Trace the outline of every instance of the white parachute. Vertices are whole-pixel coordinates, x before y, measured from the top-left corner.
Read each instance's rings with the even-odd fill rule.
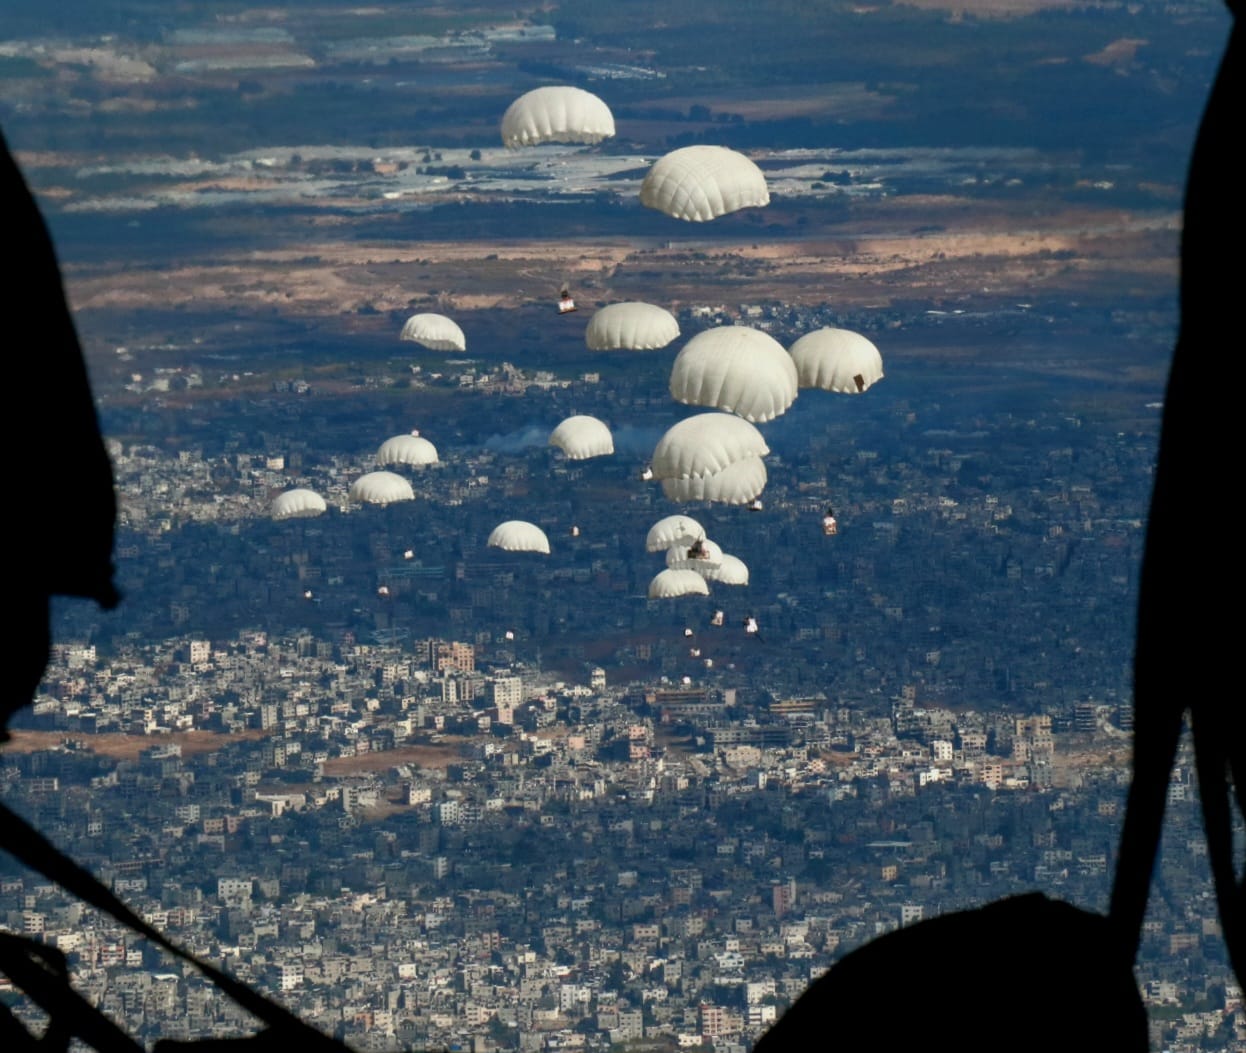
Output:
[[[662,436],[655,448],[651,465],[654,477],[660,480],[690,478],[714,475],[736,462],[750,457],[762,457],[770,452],[759,430],[745,419],[729,413],[717,412],[696,415],[676,423]]]
[[[723,554],[721,561],[717,567],[709,567],[702,573],[707,581],[730,586],[746,586],[749,582],[749,571],[747,565],[739,558],[730,554]]]
[[[764,176],[756,164],[744,155],[724,147],[709,145],[694,145],[672,151],[655,162],[643,180],[640,192],[640,203],[678,219],[697,222],[707,221],[743,208],[768,205],[770,199]]]
[[[466,351],[466,343],[463,331],[454,321],[444,315],[432,313],[421,313],[412,316],[404,323],[399,339],[416,342],[429,349],[440,351]]]
[[[326,511],[327,505],[323,498],[313,490],[305,488],[296,488],[282,493],[275,498],[271,507],[271,513],[274,519],[279,520],[291,518],[318,516]]]
[[[704,578],[694,570],[668,568],[658,573],[651,581],[648,587],[648,598],[653,599],[673,598],[686,595],[709,595],[709,589]]]
[[[376,457],[378,465],[406,465],[419,466],[437,463],[439,458],[436,448],[429,440],[409,433],[388,438],[379,448]]]
[[[547,86],[533,89],[512,102],[501,120],[501,134],[503,142],[509,148],[534,145],[548,142],[592,144],[613,136],[615,131],[614,119],[606,103],[594,94],[573,86]]]
[[[667,499],[679,503],[702,501],[738,505],[750,504],[762,493],[766,485],[768,477],[764,463],[760,457],[749,457],[735,462],[721,471],[708,476],[660,480],[663,492]]]
[[[414,499],[414,492],[409,482],[401,476],[389,471],[375,471],[363,475],[351,485],[349,493],[350,499],[355,502],[375,504],[383,506],[393,503]]]
[[[723,553],[721,547],[707,537],[692,545],[675,545],[667,550],[665,560],[668,568],[693,570],[699,573],[721,564]],[[690,550],[698,543],[702,556],[695,557],[690,554]]]
[[[863,392],[884,376],[881,354],[869,339],[851,330],[829,327],[810,332],[798,339],[792,346],[790,353],[797,369],[800,388],[816,388],[839,393],[855,394]]]
[[[595,312],[588,324],[585,335],[586,345],[590,350],[653,350],[665,347],[681,334],[674,314],[657,305],[640,302],[621,302],[608,305]]]
[[[755,422],[766,422],[784,413],[797,397],[798,375],[792,357],[774,338],[759,330],[744,326],[723,326],[704,331],[693,337],[677,355],[670,376],[670,393],[678,401],[686,404],[714,407]]]
[[[684,515],[671,515],[660,520],[651,527],[646,538],[646,550],[651,553],[663,551],[678,545],[689,546],[699,540],[704,540],[707,532],[696,520]]]
[[[493,529],[488,538],[487,545],[507,551],[524,551],[550,554],[550,548],[548,539],[544,531],[533,523],[517,520],[510,520],[502,523]]]
[[[584,415],[576,415],[563,420],[549,436],[549,445],[561,448],[570,460],[579,460],[614,454],[612,435],[607,425],[595,417]]]

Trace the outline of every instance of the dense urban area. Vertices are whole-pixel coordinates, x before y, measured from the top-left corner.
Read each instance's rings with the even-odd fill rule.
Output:
[[[1129,770],[1128,641],[1154,429],[1131,434],[1057,414],[982,416],[968,432],[939,426],[938,414],[888,399],[876,418],[830,422],[806,458],[833,446],[841,535],[823,538],[818,523],[829,480],[802,456],[773,467],[764,510],[705,509],[710,531],[750,557],[750,586],[681,601],[646,600],[643,586],[662,561],[644,551],[644,526],[671,508],[638,474],[644,455],[576,464],[537,441],[446,448],[440,464],[408,470],[421,497],[384,508],[349,505],[345,487],[371,460],[327,455],[313,438],[256,446],[241,432],[183,451],[111,442],[123,507],[118,559],[131,613],[104,646],[64,641],[26,725],[42,748],[5,756],[5,793],[55,839],[189,949],[274,992],[308,1020],[359,1048],[600,1048],[632,1040],[741,1050],[843,951],[904,923],[1035,887],[1095,910],[1104,908]],[[1172,781],[1169,836],[1139,968],[1156,1043],[1177,1049],[1239,1040],[1240,999],[1220,943],[1188,757]],[[142,1035],[235,1034],[246,1022],[202,981],[49,887],[14,874],[2,885],[10,924],[72,953],[80,986]],[[644,424],[645,398],[586,378],[561,381],[504,368],[405,383],[479,387],[535,420],[568,400]],[[528,508],[554,539],[549,558],[483,547],[499,508]],[[296,405],[315,436],[334,432],[316,417],[315,384],[281,379],[251,409],[266,419]],[[324,487],[333,505],[323,517],[273,522],[269,503],[294,480]],[[155,390],[195,384],[194,373],[155,376]],[[735,616],[747,610],[761,623],[761,640],[746,637]],[[126,735],[124,756],[90,745]],[[956,592],[973,592],[972,618]]]

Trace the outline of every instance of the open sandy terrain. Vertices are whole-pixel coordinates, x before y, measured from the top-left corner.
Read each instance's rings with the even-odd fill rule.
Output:
[[[256,729],[234,734],[218,734],[206,731],[177,732],[164,735],[134,735],[122,733],[82,734],[27,730],[13,730],[11,741],[3,746],[3,751],[11,753],[30,753],[56,748],[68,742],[73,742],[92,752],[104,755],[116,760],[136,760],[143,751],[170,744],[180,746],[183,757],[215,751],[235,742],[255,741],[265,736],[266,732]]]
[[[1001,216],[960,217],[962,203],[953,198],[908,202],[908,213],[942,219],[942,229],[917,233],[892,229],[849,231],[836,237],[760,240],[741,244],[688,241],[647,244],[621,240],[584,242],[514,241],[491,246],[483,257],[478,243],[424,242],[412,245],[343,243],[329,240],[153,273],[142,269],[78,268],[69,273],[70,295],[78,311],[272,306],[289,316],[339,315],[362,310],[389,312],[412,308],[462,311],[517,307],[549,297],[550,274],[563,275],[576,286],[591,281],[593,290],[577,290],[584,307],[615,299],[642,298],[660,284],[666,300],[677,304],[753,300],[813,304],[826,302],[832,282],[837,304],[871,305],[938,292],[942,298],[989,292],[1024,298],[1052,282],[1077,287],[1106,274],[1159,287],[1176,281],[1175,249],[1180,217],[1175,213],[1141,216],[1115,211],[1074,210],[1033,219],[1021,230]]]
[[[413,765],[418,767],[443,770],[460,759],[462,746],[473,740],[448,736],[445,742],[437,744],[407,746],[399,749],[364,754],[353,757],[339,757],[328,760],[324,766],[324,775],[337,777],[372,772],[384,771],[402,765]]]

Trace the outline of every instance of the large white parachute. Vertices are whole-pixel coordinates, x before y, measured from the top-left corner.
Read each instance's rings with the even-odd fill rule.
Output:
[[[658,573],[651,581],[648,588],[648,598],[653,599],[673,598],[686,595],[709,595],[709,589],[704,578],[694,570],[668,568]]]
[[[817,388],[839,393],[857,394],[863,392],[884,376],[881,355],[876,346],[867,338],[851,330],[827,327],[805,334],[793,344],[790,353],[798,372],[799,386],[803,388]]]
[[[496,526],[488,537],[487,545],[509,551],[526,551],[550,554],[549,540],[543,530],[534,524],[526,521],[510,520]]]
[[[723,326],[704,331],[692,337],[676,357],[670,377],[670,392],[675,399],[686,404],[714,407],[755,422],[769,421],[785,412],[798,395],[797,371],[791,355],[772,337],[762,331],[744,326]]]
[[[294,488],[279,495],[274,499],[271,509],[273,518],[279,520],[298,517],[310,517],[319,515],[326,511],[326,503],[322,497],[314,491],[306,488]]]
[[[729,413],[717,412],[696,415],[676,423],[662,437],[655,448],[651,466],[655,479],[680,479],[714,475],[736,462],[750,457],[759,458],[771,452],[759,430],[745,419]]]
[[[676,545],[687,547],[696,541],[705,539],[706,531],[696,520],[684,515],[671,515],[660,520],[651,527],[646,538],[646,550],[651,553],[667,550]]]
[[[463,331],[453,320],[441,314],[429,313],[421,313],[411,316],[405,323],[400,335],[400,339],[416,342],[429,349],[441,351],[465,351],[466,343]]]
[[[410,483],[401,476],[389,471],[375,471],[362,476],[352,484],[348,495],[352,501],[382,505],[414,499],[414,493]]]
[[[614,450],[612,435],[607,425],[595,417],[584,415],[576,415],[563,420],[549,436],[549,445],[561,448],[570,460],[579,460],[613,454]]]
[[[570,86],[546,86],[529,91],[510,104],[501,121],[502,142],[508,147],[529,146],[547,142],[592,144],[615,135],[614,119],[606,103],[588,91]]]
[[[428,440],[422,437],[409,434],[404,434],[389,438],[378,448],[377,461],[380,465],[398,464],[420,466],[438,462],[438,453],[434,445]]]
[[[592,316],[586,329],[585,338],[587,347],[592,350],[655,350],[666,346],[680,335],[678,322],[672,313],[657,305],[640,302],[621,302],[604,306]]]
[[[642,204],[678,219],[698,222],[707,221],[742,208],[767,205],[770,199],[764,176],[756,164],[744,155],[724,147],[709,145],[694,145],[675,150],[656,161],[642,182],[640,197]]]
[[[733,505],[751,504],[764,490],[769,476],[761,457],[748,457],[735,462],[719,472],[706,476],[660,480],[664,495],[673,502],[684,503],[699,501],[715,502]]]

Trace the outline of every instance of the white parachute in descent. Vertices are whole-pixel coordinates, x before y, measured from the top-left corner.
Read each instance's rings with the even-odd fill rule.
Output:
[[[463,331],[454,321],[444,315],[432,313],[421,313],[412,316],[404,323],[399,339],[415,342],[431,350],[444,351],[466,351],[466,343]]]
[[[648,588],[648,598],[653,599],[675,598],[686,595],[709,595],[709,590],[705,580],[701,575],[692,570],[667,568],[658,573],[651,581]]]
[[[766,422],[786,412],[799,393],[797,370],[791,355],[772,337],[763,331],[744,326],[723,326],[704,331],[693,337],[677,355],[672,368],[669,387],[672,397],[685,404],[712,407],[735,414],[753,422]]]
[[[430,441],[422,437],[410,434],[403,434],[387,439],[379,448],[376,457],[378,465],[401,465],[420,466],[437,463],[439,458],[436,448]]]
[[[679,479],[663,479],[660,484],[667,499],[677,503],[687,503],[701,501],[722,503],[732,505],[750,505],[765,488],[768,477],[764,462],[760,457],[748,457],[732,464],[723,470],[712,475]]]
[[[769,448],[759,430],[744,418],[723,411],[696,415],[677,422],[661,438],[655,448],[652,460],[652,472],[657,479],[680,479],[714,475],[736,462],[750,457],[759,458],[769,453]]]
[[[271,509],[272,517],[277,520],[293,518],[318,516],[326,511],[327,505],[323,498],[313,490],[302,488],[295,488],[279,495],[274,499]]]
[[[640,302],[622,302],[605,306],[594,313],[586,328],[585,339],[587,347],[592,350],[655,350],[665,347],[680,335],[678,322],[672,313],[657,305]]]
[[[496,526],[488,537],[487,545],[507,551],[523,551],[550,554],[550,548],[547,536],[538,526],[529,522],[511,519]]]
[[[823,328],[802,336],[792,345],[790,353],[798,372],[800,388],[817,388],[838,393],[861,394],[884,376],[881,354],[869,339],[853,331],[836,328]]]
[[[579,460],[614,454],[612,435],[607,425],[595,417],[584,415],[576,415],[563,420],[550,435],[549,445],[562,449],[570,460]]]
[[[672,547],[681,545],[685,547],[691,546],[694,542],[705,539],[706,531],[696,520],[684,515],[671,515],[660,520],[649,530],[646,540],[646,550],[652,553],[668,550]]]
[[[362,476],[352,484],[349,494],[351,500],[360,503],[383,505],[414,499],[414,492],[409,482],[397,474],[387,471],[375,471]]]
[[[747,565],[739,558],[730,554],[723,554],[719,566],[708,568],[704,573],[707,581],[730,586],[746,586],[749,582],[749,571]],[[721,624],[720,621],[714,624]]]
[[[720,566],[724,557],[720,546],[708,538],[695,542],[693,546],[675,545],[667,550],[665,560],[668,568],[693,570],[704,575],[710,569]]]
[[[606,103],[594,94],[573,86],[546,86],[531,90],[512,102],[501,120],[502,143],[511,148],[554,142],[592,144],[615,135],[614,119]]]
[[[757,165],[745,155],[724,147],[711,145],[694,145],[672,151],[655,162],[641,184],[640,199],[643,205],[681,220],[703,222],[748,207],[760,207],[769,204],[770,198],[763,173]]]

